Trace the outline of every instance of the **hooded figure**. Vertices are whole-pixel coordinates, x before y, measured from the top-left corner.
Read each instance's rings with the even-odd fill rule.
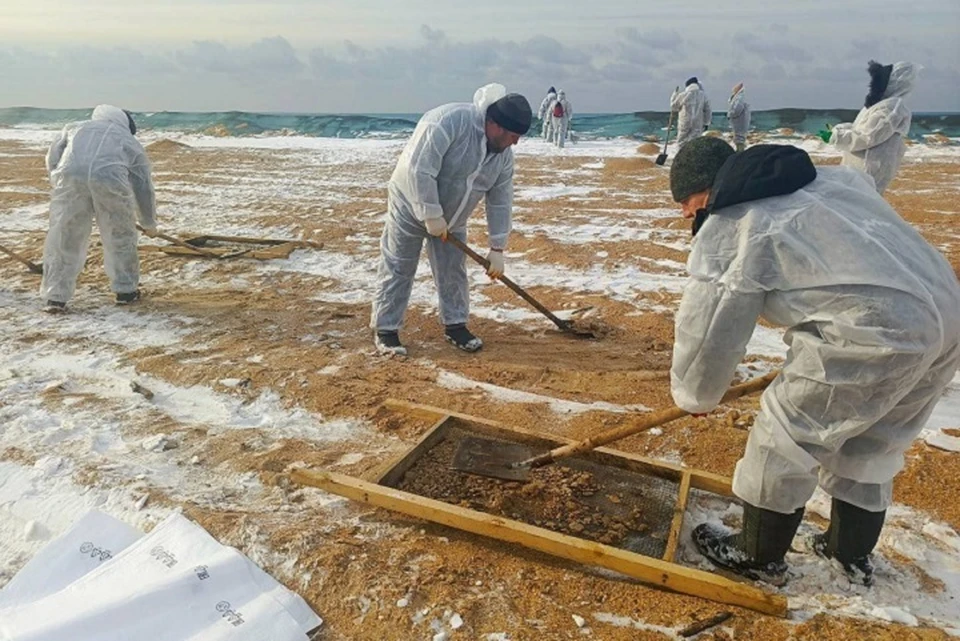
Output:
[[[507,94],[503,85],[491,84],[476,90],[473,103],[451,103],[424,113],[399,159],[388,185],[388,213],[382,237],[377,290],[373,301],[371,324],[376,331],[375,344],[380,352],[406,354],[397,334],[406,312],[424,240],[439,296],[440,320],[445,327],[445,338],[459,348],[471,352],[481,349],[483,343],[466,328],[469,312],[469,291],[464,252],[445,241],[448,234],[466,242],[467,219],[484,197],[489,241],[488,274],[496,278],[504,272],[503,254],[511,228],[514,158],[511,148],[530,127],[533,113],[527,100],[519,94]]]
[[[566,140],[573,112],[571,103],[566,98],[565,90],[560,90],[557,95],[556,99],[551,104],[549,108],[549,113],[552,123],[553,141],[558,147],[563,148]]]
[[[729,101],[727,116],[733,135],[736,151],[740,152],[745,149],[746,141],[746,137],[749,130],[751,115],[750,105],[745,101],[743,83],[741,82],[734,86]]]
[[[686,86],[683,91],[675,90],[671,97],[671,111],[678,114],[678,133],[676,143],[679,149],[688,142],[700,136],[712,120],[712,114],[710,104],[696,76],[687,80]]]
[[[113,106],[101,105],[94,109],[91,120],[67,125],[48,151],[46,165],[53,188],[50,209],[50,224],[45,243],[41,293],[51,311],[63,309],[74,293],[77,278],[84,265],[93,220],[96,219],[103,247],[105,268],[118,303],[134,302],[139,296],[139,268],[135,214],[142,227],[152,232],[156,227],[156,207],[149,162],[144,149],[134,136],[136,126],[130,113]]]
[[[917,77],[922,67],[913,63],[901,62],[885,66],[870,60],[868,71],[871,77],[870,88],[864,106],[853,123],[842,123],[835,126],[830,141],[843,152],[842,164],[863,170],[873,178],[877,190],[881,195],[896,175],[906,148],[903,139],[909,132],[912,115],[904,100],[905,96],[912,91]]]
[[[709,412],[717,405],[739,366],[758,319],[787,328],[784,338],[789,350],[781,373],[763,393],[760,410],[733,478],[733,492],[744,501],[743,530],[733,535],[707,523],[692,532],[696,545],[711,561],[753,578],[784,579],[784,557],[817,484],[833,498],[830,527],[814,544],[819,553],[839,560],[853,579],[869,585],[873,572],[868,556],[876,544],[892,494],[892,480],[904,464],[904,454],[923,427],[960,364],[960,283],[946,259],[878,195],[864,174],[846,167],[814,167],[807,153],[793,146],[757,145],[737,154],[722,140],[703,137],[679,151],[671,168],[671,190],[697,231],[688,262],[690,277],[677,312],[671,382],[675,404],[691,413]]]
[[[553,102],[557,98],[557,93],[555,87],[550,87],[546,96],[539,107],[538,113],[538,117],[542,122],[542,129],[541,133],[544,140],[552,141],[553,137],[552,122],[549,109]]]

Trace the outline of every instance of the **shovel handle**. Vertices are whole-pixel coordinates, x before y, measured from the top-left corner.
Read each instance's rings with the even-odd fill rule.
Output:
[[[559,328],[564,331],[571,331],[570,325],[558,317],[535,299],[522,288],[503,274],[496,278],[503,283],[554,323]],[[458,248],[486,269],[489,269],[490,263],[461,240],[451,234],[447,234],[446,240]]]
[[[42,266],[36,264],[2,245],[0,245],[0,251],[10,256],[23,264],[28,268],[30,272],[37,274],[42,274],[43,272]]]
[[[673,112],[672,107],[668,119],[668,125],[665,136],[665,140],[662,154],[666,154],[669,140],[670,133],[672,125],[673,116]]]
[[[540,467],[559,459],[585,452],[686,416],[691,414],[677,406],[645,416],[638,422],[610,429],[585,440],[562,446],[517,464],[518,467],[527,466],[534,468]],[[779,374],[778,370],[747,382],[731,387],[720,400],[721,404],[764,390]]]
[[[200,255],[210,258],[220,259],[220,256],[214,253],[210,252],[189,244],[175,237],[159,232],[155,232],[153,235],[166,241],[178,246],[192,251],[199,255]],[[136,227],[141,232],[145,233],[144,229],[141,225],[137,224]]]

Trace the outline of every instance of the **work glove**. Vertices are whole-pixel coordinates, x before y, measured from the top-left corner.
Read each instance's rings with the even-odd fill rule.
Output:
[[[826,129],[818,131],[818,135],[825,143],[829,143],[832,136],[832,128],[829,124],[825,125]]]
[[[157,237],[159,232],[157,227],[145,227],[145,225],[142,229],[142,233],[147,236],[153,238]]]
[[[443,240],[446,240],[448,229],[447,221],[442,217],[431,218],[424,221],[428,233],[433,236],[439,237]]]
[[[505,266],[505,260],[503,250],[490,249],[486,258],[489,263],[487,274],[492,278],[498,278],[504,274]]]

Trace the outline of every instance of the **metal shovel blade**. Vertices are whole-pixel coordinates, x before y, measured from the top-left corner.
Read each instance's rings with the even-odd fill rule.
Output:
[[[467,436],[461,441],[453,459],[452,466],[457,471],[510,481],[526,481],[530,474],[530,467],[517,465],[533,456],[534,452],[531,448],[520,444],[477,437]]]
[[[656,165],[663,166],[667,160],[668,157],[666,153],[662,153],[657,156],[655,163]]]

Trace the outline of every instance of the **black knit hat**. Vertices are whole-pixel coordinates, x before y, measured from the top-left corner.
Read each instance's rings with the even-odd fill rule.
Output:
[[[868,64],[868,73],[870,77],[869,92],[865,100],[865,107],[870,107],[883,99],[886,92],[893,69],[893,65],[883,65],[871,59]]]
[[[707,136],[703,136],[686,143],[677,154],[672,164],[670,172],[670,187],[674,201],[680,202],[694,194],[711,188],[718,173],[727,159],[735,153],[734,149],[722,139]]]
[[[486,117],[509,131],[522,135],[528,133],[532,120],[532,110],[526,98],[522,94],[511,93],[491,104],[487,109]]]
[[[690,78],[685,82],[685,86],[688,86],[695,83],[700,84],[696,76]]]

